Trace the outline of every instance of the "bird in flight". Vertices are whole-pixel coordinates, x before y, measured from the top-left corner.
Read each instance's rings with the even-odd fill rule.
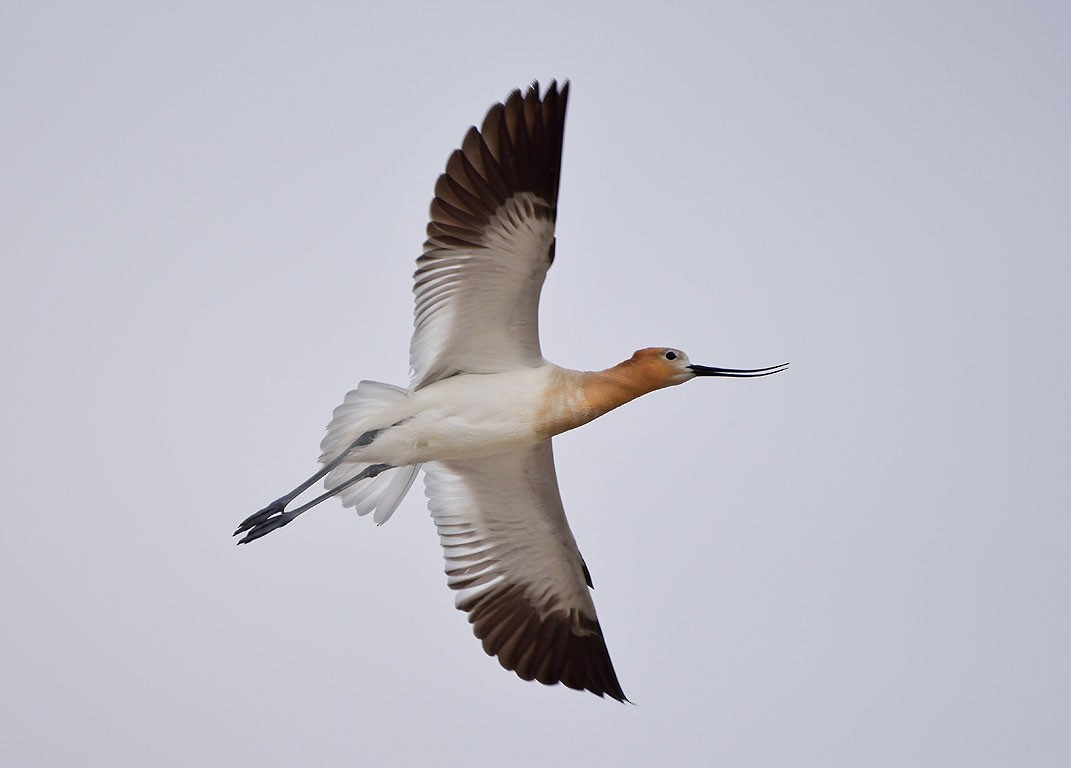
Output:
[[[551,438],[587,423],[644,394],[701,377],[758,377],[783,371],[788,364],[759,369],[733,369],[692,364],[682,350],[666,347],[644,348],[609,369],[591,372],[562,368],[543,358],[538,336],[538,305],[544,278],[555,257],[555,226],[568,84],[551,83],[542,94],[538,82],[491,107],[479,129],[471,127],[436,183],[425,243],[414,274],[415,316],[410,352],[412,379],[409,388],[362,380],[335,410],[321,445],[321,469],[301,485],[243,521],[235,533],[246,544],[284,525],[334,495],[362,516],[373,511],[376,524],[388,520],[423,468],[429,507],[445,553],[447,581],[487,653],[523,679],[557,684],[626,702],[610,658],[590,592],[592,580],[565,517],[554,468]],[[286,509],[323,477],[326,492],[304,504]]]

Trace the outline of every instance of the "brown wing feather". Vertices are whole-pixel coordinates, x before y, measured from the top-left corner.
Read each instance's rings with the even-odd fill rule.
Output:
[[[536,332],[539,290],[555,253],[553,231],[556,216],[568,83],[560,87],[553,81],[542,96],[536,83],[524,94],[518,90],[489,110],[480,129],[470,128],[459,149],[453,152],[435,186],[423,255],[418,258],[414,281],[415,304],[414,335],[410,355],[415,389],[459,372],[490,372],[506,365],[532,365],[541,359]],[[471,338],[474,329],[504,328],[511,325],[519,331],[490,341],[463,341],[459,337]],[[497,291],[500,301],[488,301],[488,291]]]

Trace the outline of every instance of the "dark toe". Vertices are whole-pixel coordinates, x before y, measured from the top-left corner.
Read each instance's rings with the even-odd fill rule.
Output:
[[[247,535],[238,542],[238,544],[247,543],[263,536],[270,532],[286,525],[293,519],[293,516],[284,513],[276,517],[267,520],[258,524],[254,525]]]
[[[233,535],[237,535],[241,533],[265,522],[274,515],[283,512],[286,503],[283,499],[279,499],[261,510],[246,518],[239,526],[236,530]]]

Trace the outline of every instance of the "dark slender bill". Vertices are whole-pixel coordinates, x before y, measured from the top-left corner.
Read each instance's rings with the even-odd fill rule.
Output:
[[[696,376],[741,377],[754,377],[765,376],[780,372],[788,368],[789,363],[785,363],[780,365],[759,369],[737,369],[705,366],[701,365],[688,365],[689,369],[693,371]]]

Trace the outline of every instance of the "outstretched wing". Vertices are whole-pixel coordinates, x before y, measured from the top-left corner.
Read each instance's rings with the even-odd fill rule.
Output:
[[[483,458],[425,463],[428,504],[444,548],[449,586],[457,591],[456,606],[469,614],[469,619],[487,654],[497,656],[502,666],[524,679],[551,685],[560,682],[568,687],[625,700],[608,653],[589,590],[590,578],[564,514],[555,474],[550,439],[531,447]]]
[[[414,389],[460,372],[485,374],[543,364],[538,337],[538,303],[546,272],[554,258],[554,232],[568,82],[559,90],[553,81],[542,98],[536,83],[524,94],[515,90],[504,103],[491,107],[479,130],[472,126],[436,184],[425,245],[414,276],[415,316],[410,355]]]

